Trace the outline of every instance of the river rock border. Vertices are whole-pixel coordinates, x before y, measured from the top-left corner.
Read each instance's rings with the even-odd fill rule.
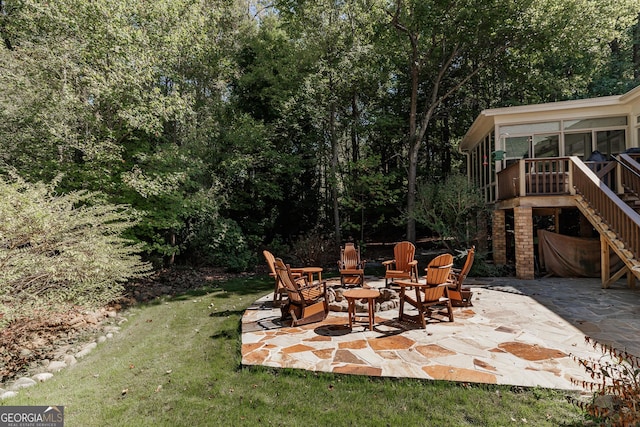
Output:
[[[102,310],[88,315],[99,320],[99,324],[95,331],[94,338],[87,342],[86,340],[80,344],[63,346],[57,349],[52,360],[45,359],[35,366],[30,368],[27,374],[19,377],[8,383],[0,384],[0,401],[17,396],[21,389],[28,388],[51,379],[55,374],[66,368],[74,366],[78,360],[86,356],[100,344],[112,339],[115,335],[119,333],[121,324],[128,321],[127,318],[121,316],[114,310]]]

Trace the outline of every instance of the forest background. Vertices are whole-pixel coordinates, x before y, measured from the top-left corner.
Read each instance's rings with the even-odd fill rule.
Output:
[[[640,83],[640,0],[629,0],[346,0],[342,1],[140,0],[1,0],[0,9],[0,182],[47,183],[56,195],[92,193],[92,200],[131,208],[137,222],[124,236],[142,245],[145,257],[157,266],[178,262],[216,266],[242,272],[263,261],[258,254],[266,247],[279,254],[289,254],[296,245],[310,251],[314,245],[330,245],[334,261],[337,247],[348,239],[356,242],[415,240],[417,236],[448,237],[423,215],[436,188],[458,190],[466,185],[455,176],[465,173],[466,161],[456,146],[481,109],[624,93]],[[475,215],[472,202],[467,202],[456,222]]]

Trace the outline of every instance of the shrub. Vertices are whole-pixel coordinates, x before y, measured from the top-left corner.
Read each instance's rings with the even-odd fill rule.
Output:
[[[234,220],[223,218],[217,215],[206,216],[206,220],[199,220],[197,230],[188,242],[194,254],[192,258],[197,263],[220,267],[230,272],[239,272],[246,271],[254,255],[250,249],[242,229]]]
[[[327,265],[330,259],[335,263],[338,258],[334,250],[336,244],[320,230],[317,227],[308,233],[299,237],[292,245],[292,254],[302,265],[309,266],[323,266]]]
[[[414,216],[416,221],[425,226],[438,235],[444,245],[450,249],[457,247],[468,247],[478,240],[478,233],[483,224],[478,220],[487,215],[487,208],[484,200],[478,189],[463,175],[456,174],[450,176],[443,182],[424,182],[419,185]]]
[[[53,189],[55,184],[30,184],[18,178],[9,181],[0,178],[0,287],[0,312],[6,322],[45,308],[62,311],[72,306],[96,307],[112,301],[120,296],[125,282],[129,279],[146,275],[151,267],[137,256],[142,248],[132,244],[120,235],[135,223],[134,215],[124,206],[99,203],[97,194],[81,191],[55,196]]]
[[[573,381],[574,383],[594,392],[590,401],[582,401],[569,396],[568,400],[586,412],[589,416],[602,425],[621,426],[640,425],[640,361],[638,357],[609,345],[601,344],[586,336],[586,341],[602,352],[603,356],[597,360],[580,358],[572,354],[573,359],[580,363],[594,381]]]

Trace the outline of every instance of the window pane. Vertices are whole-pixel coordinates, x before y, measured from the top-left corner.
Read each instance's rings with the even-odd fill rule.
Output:
[[[564,156],[578,156],[584,161],[585,156],[590,154],[592,150],[592,135],[590,131],[589,133],[565,134],[564,143]]]
[[[559,157],[559,135],[536,135],[533,140],[534,148],[534,158],[553,157]]]
[[[530,157],[529,152],[529,137],[524,136],[522,137],[514,137],[506,138],[505,142],[506,150],[506,158],[525,158]]]
[[[597,137],[597,150],[604,154],[608,156],[618,154],[625,150],[625,130],[615,130],[613,131],[601,131],[596,133]]]
[[[564,121],[564,129],[568,130],[573,129],[588,129],[608,127],[619,126],[627,126],[627,116],[619,116],[617,117],[613,117],[597,118],[578,120],[570,120]]]

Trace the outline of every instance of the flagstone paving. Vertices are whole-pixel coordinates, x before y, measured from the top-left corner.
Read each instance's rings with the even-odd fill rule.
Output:
[[[468,278],[465,284],[474,291],[472,307],[454,308],[455,321],[430,321],[425,330],[410,322],[398,322],[398,310],[376,311],[374,330],[370,332],[368,325],[359,323],[349,331],[347,313],[333,312],[322,322],[296,327],[280,320],[280,310],[272,307],[272,294],[261,298],[245,311],[242,321],[242,364],[383,377],[400,377],[563,389],[581,389],[573,380],[581,381],[590,379],[571,355],[583,358],[600,358],[603,354],[584,341],[587,336],[640,356],[640,291],[627,288],[625,282],[620,282],[608,289],[601,289],[599,280],[590,278],[521,280],[510,278]],[[366,283],[372,287],[384,287],[384,280],[368,277]]]

